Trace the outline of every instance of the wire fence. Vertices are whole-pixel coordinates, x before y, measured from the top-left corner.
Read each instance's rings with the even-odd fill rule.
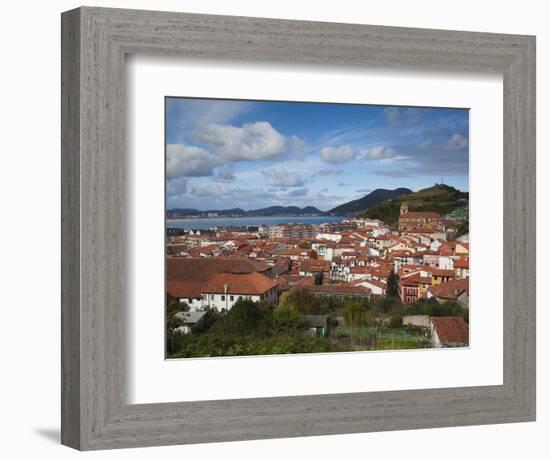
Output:
[[[400,328],[400,329],[369,327],[357,327],[353,328],[340,326],[335,330],[333,338],[339,341],[346,342],[353,346],[371,350],[396,349],[403,349],[426,348],[430,347],[430,339],[427,334],[420,331]]]

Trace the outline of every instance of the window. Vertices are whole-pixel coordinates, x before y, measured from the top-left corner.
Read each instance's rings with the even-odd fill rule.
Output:
[[[233,302],[234,300],[234,296],[230,296],[230,301]]]
[[[211,300],[214,300],[214,295],[211,295]]]
[[[225,295],[222,295],[221,297],[221,301],[225,301]]]

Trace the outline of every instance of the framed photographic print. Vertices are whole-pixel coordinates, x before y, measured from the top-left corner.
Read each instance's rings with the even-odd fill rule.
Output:
[[[379,106],[301,102],[204,99],[166,97],[166,233],[167,357],[233,356],[458,347],[469,347],[469,298],[468,109]]]
[[[62,443],[81,450],[361,432],[533,420],[535,416],[535,39],[525,36],[123,10],[85,7],[62,14],[62,189]]]

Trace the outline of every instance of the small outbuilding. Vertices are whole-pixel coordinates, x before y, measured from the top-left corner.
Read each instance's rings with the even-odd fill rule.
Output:
[[[180,311],[182,312],[177,312],[174,316],[178,319],[182,321],[182,325],[176,328],[175,331],[184,334],[188,334],[192,332],[194,327],[201,323],[205,316],[207,312],[188,311],[186,312]]]
[[[469,331],[467,325],[462,317],[431,317],[431,343],[434,348],[465,347],[469,346]]]
[[[329,333],[329,324],[328,315],[304,315],[303,317],[307,334],[314,336],[327,336]]]

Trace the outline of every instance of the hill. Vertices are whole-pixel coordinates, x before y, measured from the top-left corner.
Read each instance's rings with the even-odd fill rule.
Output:
[[[291,216],[295,215],[299,216],[308,215],[321,215],[325,213],[314,207],[309,206],[309,207],[300,208],[296,206],[270,206],[270,207],[259,209],[246,211],[246,216]]]
[[[446,215],[454,211],[468,206],[469,194],[458,190],[454,187],[442,184],[437,185],[414,192],[407,193],[384,201],[377,204],[360,213],[359,217],[379,219],[390,225],[395,224],[399,217],[401,203],[407,202],[410,211],[434,211],[442,215]]]
[[[411,193],[412,191],[407,188],[398,188],[393,190],[383,189],[377,189],[359,199],[354,200],[338,206],[329,211],[330,214],[337,215],[348,215],[357,213],[365,210],[381,202],[403,194]]]
[[[223,210],[200,210],[187,208],[183,209],[179,208],[169,209],[166,212],[167,218],[183,218],[191,216],[197,217],[202,215],[211,214],[216,214],[221,217],[226,216],[286,216],[325,215],[326,213],[314,207],[310,206],[302,208],[295,206],[272,206],[270,207],[252,210],[244,210],[240,208],[236,208]]]

